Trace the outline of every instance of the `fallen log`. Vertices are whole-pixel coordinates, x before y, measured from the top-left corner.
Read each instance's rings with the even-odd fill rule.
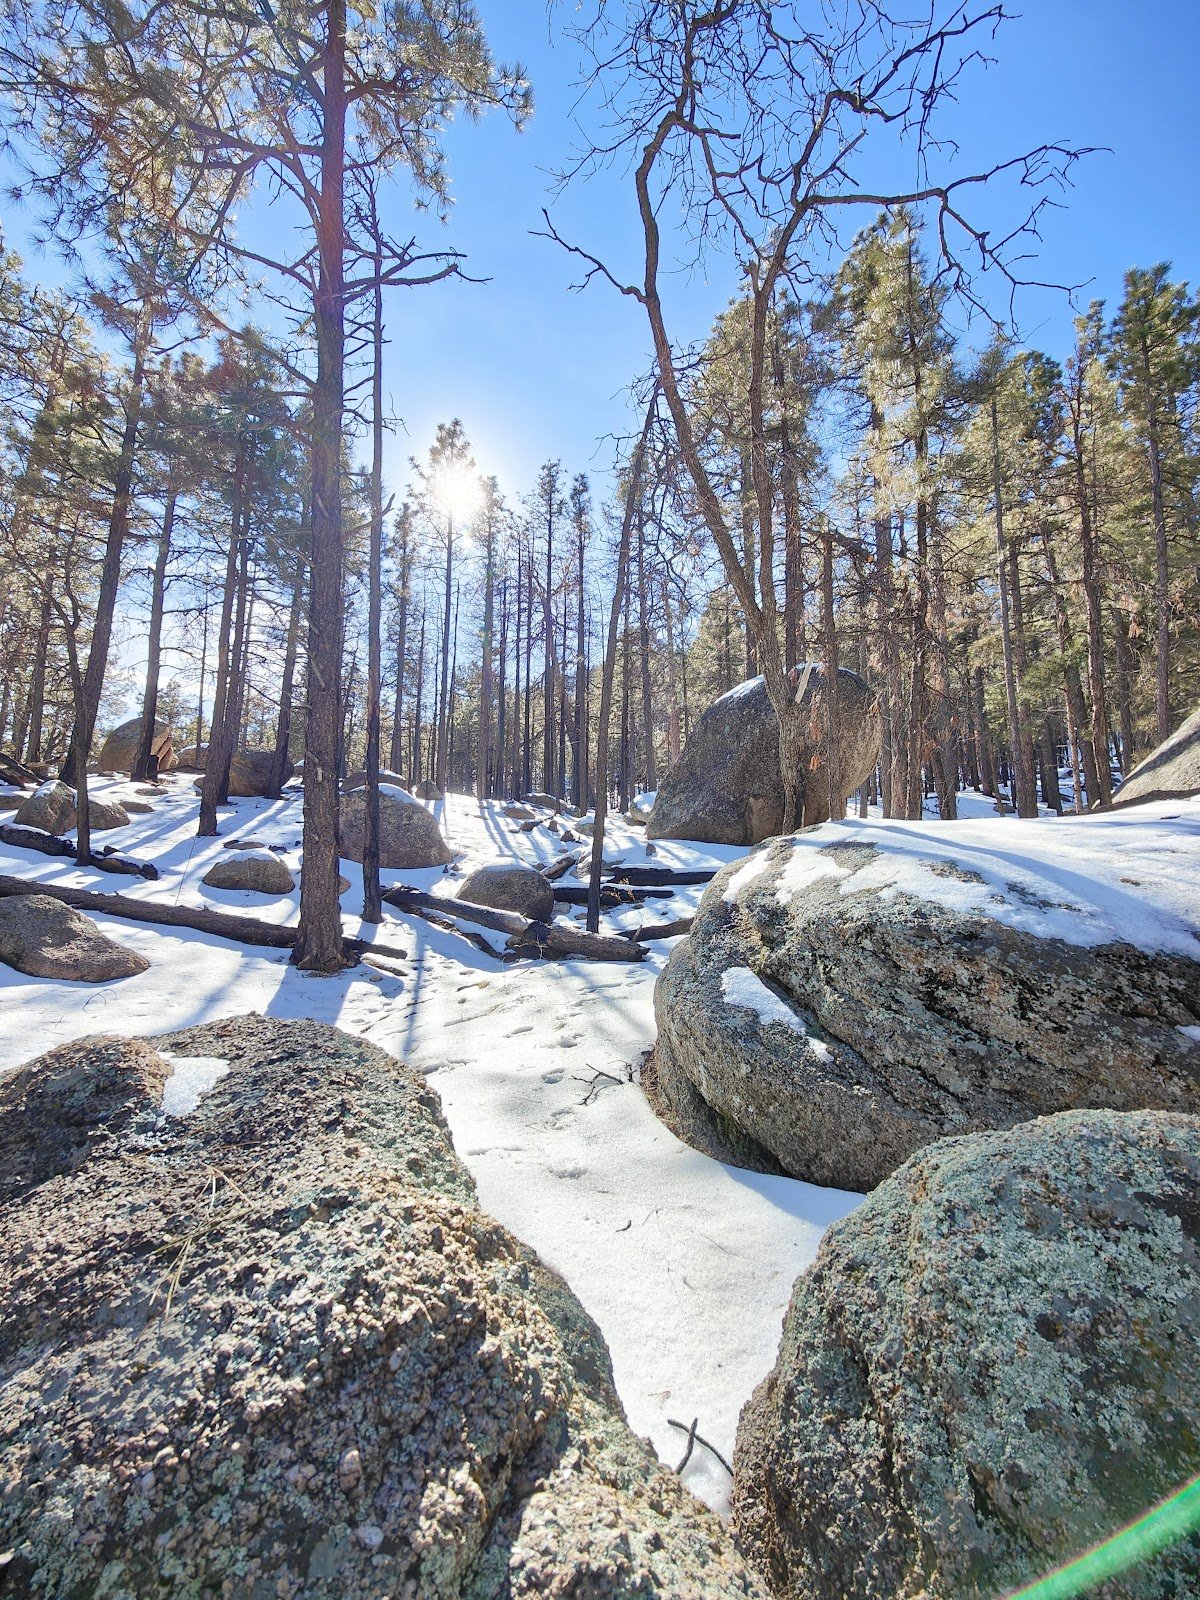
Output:
[[[56,857],[74,858],[76,851],[75,845],[53,834],[15,824],[0,824],[0,843]],[[110,852],[113,846],[106,850],[93,852],[88,864],[102,871],[120,875],[140,877],[153,882],[159,878],[158,868],[150,863],[138,863]]]
[[[469,927],[460,927],[452,918],[415,905],[405,906],[405,915],[417,917],[444,931],[451,933],[473,945],[497,961],[502,959],[501,954],[484,935]]]
[[[667,888],[639,888],[610,884],[602,884],[600,890],[600,906],[605,907],[642,903],[649,899],[671,898],[673,891]],[[588,889],[581,886],[566,886],[556,883],[554,890],[555,900],[574,905],[586,906],[588,902]]]
[[[510,938],[509,954],[514,951],[547,959],[567,959],[578,958],[609,961],[641,960],[645,952],[637,945],[618,937],[592,934],[560,924],[532,921],[516,913],[477,905],[447,896],[434,896],[422,891],[398,886],[384,891],[381,899],[396,909],[410,912],[431,911],[508,934]]]
[[[296,943],[297,928],[266,923],[256,918],[202,908],[182,907],[132,899],[116,893],[102,893],[0,875],[0,897],[24,895],[45,895],[82,911],[161,926],[188,928],[240,943],[290,950]],[[366,953],[404,960],[408,952],[397,947],[345,937],[342,944],[347,959],[356,962]]]
[[[667,885],[683,886],[706,884],[715,877],[719,868],[686,870],[663,867],[618,865],[606,870],[606,875],[612,882],[629,884],[662,886]]]
[[[44,780],[24,764],[0,751],[0,778],[9,783],[19,786],[32,785],[36,788]]]
[[[690,933],[694,918],[689,916],[663,923],[645,924],[636,929],[623,931],[619,936],[639,943],[650,942],[684,935]]]
[[[582,860],[582,852],[574,852],[560,857],[553,863],[537,868],[549,882],[556,882]]]

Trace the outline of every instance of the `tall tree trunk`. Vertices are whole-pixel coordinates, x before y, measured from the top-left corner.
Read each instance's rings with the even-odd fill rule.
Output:
[[[128,530],[134,469],[148,355],[153,336],[153,320],[148,310],[142,309],[133,343],[133,365],[125,408],[125,418],[114,478],[114,491],[86,668],[83,674],[81,707],[83,726],[72,739],[63,771],[64,778],[78,787],[82,779],[97,720],[107,668],[124,545]],[[79,767],[79,751],[84,751],[83,767]]]
[[[238,570],[244,537],[250,437],[244,431],[239,438],[231,501],[231,521],[217,643],[217,662],[213,709],[201,796],[198,837],[213,837],[218,833],[216,807],[227,799],[228,776],[232,749],[232,686],[234,608],[238,593]]]
[[[423,691],[425,672],[426,615],[424,603],[422,603],[420,621],[417,670],[415,688],[414,718],[410,767],[411,773],[411,782],[414,792],[421,779],[422,768],[421,757],[421,726]]]
[[[382,660],[381,625],[383,514],[383,437],[384,427],[382,383],[383,329],[382,285],[382,251],[377,237],[373,261],[375,276],[372,310],[372,457],[370,477],[370,515],[368,568],[368,658],[366,696],[366,739],[365,762],[366,781],[363,846],[363,920],[374,925],[383,921],[380,882],[380,816],[379,783],[381,730]]]
[[[1164,498],[1162,458],[1157,409],[1148,347],[1143,340],[1142,350],[1147,411],[1147,452],[1150,478],[1155,544],[1155,706],[1157,743],[1165,740],[1170,733],[1169,674],[1170,612],[1168,543]]]
[[[645,562],[645,542],[644,511],[639,508],[637,547],[638,620],[639,626],[639,657],[644,753],[642,773],[646,788],[654,791],[657,787],[657,768],[655,759],[651,677],[650,672],[650,634],[648,612],[648,584]]]
[[[481,801],[490,793],[490,774],[492,762],[492,735],[494,684],[493,653],[495,529],[493,516],[489,512],[485,537],[484,611],[480,697],[480,712],[476,783],[477,798]]]
[[[401,525],[400,569],[399,574],[400,583],[397,638],[395,660],[395,692],[389,762],[392,772],[401,773],[405,762],[403,735],[403,721],[406,679],[407,628],[410,599],[409,594],[410,556],[407,518]]]
[[[532,659],[534,580],[534,562],[533,539],[531,533],[527,556],[526,593],[527,598],[526,611],[524,722],[523,735],[521,786],[520,793],[526,794],[532,791]]]
[[[51,598],[50,589],[51,577],[48,573],[43,581],[43,592],[28,694],[29,718],[24,743],[24,760],[31,764],[41,761],[45,694],[45,682],[51,623]],[[19,744],[16,751],[19,758],[22,753]]]
[[[575,699],[574,711],[575,731],[575,758],[572,776],[571,795],[572,804],[577,808],[586,807],[588,783],[588,680],[586,660],[585,577],[586,547],[586,525],[584,515],[577,518],[577,577]]]
[[[325,10],[326,31],[323,52],[323,121],[317,225],[317,290],[313,301],[318,371],[313,391],[312,474],[312,542],[310,574],[308,702],[304,786],[304,860],[299,927],[292,960],[302,969],[327,973],[339,970],[344,961],[338,888],[338,737],[342,722],[340,663],[343,621],[342,443],[344,396],[344,252],[345,248],[344,197],[346,116],[346,0],[330,0]]]
[[[1103,631],[1099,541],[1087,478],[1084,440],[1082,376],[1077,379],[1077,391],[1070,396],[1075,497],[1080,524],[1082,583],[1085,605],[1088,661],[1088,686],[1091,703],[1091,743],[1093,772],[1087,776],[1088,804],[1106,807],[1111,803],[1111,779],[1108,751],[1109,738]]]
[[[177,498],[175,487],[170,485],[168,491],[163,522],[160,531],[152,580],[151,605],[147,651],[147,667],[142,709],[142,729],[131,775],[136,780],[144,782],[151,776],[152,748],[154,741],[161,659],[161,638],[165,599],[166,572],[170,556]]]
[[[667,688],[668,704],[667,733],[667,753],[668,765],[674,765],[681,753],[681,731],[679,689],[679,665],[676,655],[676,645],[671,604],[667,583],[664,578],[661,589],[666,635]]]
[[[305,588],[304,579],[306,563],[302,552],[297,551],[280,687],[280,701],[275,733],[274,758],[268,793],[276,799],[280,796],[288,768],[291,737],[292,710],[301,618]]]
[[[616,581],[610,612],[604,660],[602,667],[596,757],[594,771],[596,798],[590,868],[586,928],[595,934],[599,929],[600,889],[609,786],[609,742],[618,632],[628,584],[629,556],[634,512],[640,503],[646,447],[657,403],[657,389],[647,407],[641,436],[631,464],[619,541]]]
[[[1005,534],[1003,488],[999,444],[999,427],[997,403],[994,396],[990,403],[995,529],[998,581],[1000,600],[1003,660],[1010,742],[1014,774],[1014,801],[1020,817],[1036,817],[1038,813],[1030,753],[1031,745],[1026,714],[1020,699],[1015,660],[1011,612],[1009,552]]]
[[[1129,618],[1121,607],[1115,605],[1112,610],[1115,640],[1115,683],[1121,732],[1122,755],[1121,766],[1122,776],[1126,777],[1136,762],[1131,697],[1131,676],[1129,642]]]
[[[451,614],[454,525],[453,515],[448,515],[443,600],[443,626],[441,656],[441,674],[436,721],[437,737],[434,767],[434,784],[445,793],[447,788],[448,720],[451,639]]]

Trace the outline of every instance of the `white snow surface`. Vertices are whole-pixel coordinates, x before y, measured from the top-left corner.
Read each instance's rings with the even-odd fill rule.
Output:
[[[773,1362],[794,1278],[812,1261],[824,1228],[853,1208],[860,1196],[723,1166],[681,1144],[650,1112],[636,1081],[639,1060],[654,1040],[653,985],[674,942],[656,943],[643,964],[499,963],[451,932],[391,916],[377,929],[361,922],[361,868],[344,859],[343,925],[347,934],[407,949],[406,959],[322,977],[297,972],[284,952],[238,945],[201,934],[97,917],[98,925],[152,963],[144,974],[102,985],[31,979],[0,964],[0,1071],[70,1040],[106,1031],[149,1036],[244,1012],[324,1021],[370,1040],[424,1073],[441,1097],[457,1150],[476,1179],[481,1204],[561,1272],[604,1332],[629,1421],[672,1464],[681,1457],[689,1423],[730,1460],[739,1409]],[[1198,949],[1185,924],[1200,861],[1200,801],[1146,806],[1100,818],[1019,823],[1012,818],[917,824],[836,823],[802,837],[787,871],[798,876],[832,866],[817,850],[832,839],[894,844],[900,883],[975,904],[1014,882],[1065,905],[1041,909],[1017,895],[1005,897],[1008,913],[1040,926],[1078,923],[1093,943],[1106,927],[1158,949]],[[195,907],[213,903],[200,880],[232,837],[276,844],[299,881],[301,798],[236,800],[219,811],[220,838],[196,839],[198,796],[184,777],[111,839],[123,852],[158,864],[160,881],[119,878],[0,844],[0,872]],[[542,828],[521,835],[493,804],[454,795],[432,806],[458,859],[452,868],[384,874],[385,881],[449,893],[467,872],[500,859],[542,863],[563,853],[561,842]],[[605,914],[606,927],[622,928],[694,911],[704,886]],[[658,840],[654,865],[714,868],[747,855],[737,848]],[[691,1488],[719,1510],[727,1506],[729,1476],[698,1446],[684,1475]],[[281,924],[297,918],[299,890],[279,898],[226,890],[220,903]],[[644,832],[610,818],[604,855],[631,864],[646,860]],[[203,1093],[216,1063],[176,1058],[177,1092]],[[936,877],[927,862],[949,855],[986,878],[983,887]],[[130,785],[100,778],[92,792],[119,800]],[[748,880],[763,858],[755,855],[736,876]]]
[[[214,1057],[188,1057],[162,1050],[161,1057],[171,1065],[172,1071],[164,1086],[161,1109],[166,1116],[185,1117],[197,1108],[202,1097],[211,1090],[230,1069],[228,1061]]]
[[[560,1271],[604,1332],[628,1420],[672,1466],[682,1457],[690,1423],[730,1461],[739,1409],[773,1362],[793,1281],[811,1262],[825,1226],[853,1208],[860,1196],[725,1167],[681,1144],[651,1113],[635,1080],[641,1058],[654,1040],[653,985],[673,943],[657,944],[642,964],[497,962],[452,933],[390,916],[378,930],[361,922],[361,867],[341,861],[352,888],[341,897],[345,932],[408,950],[393,974],[362,966],[330,978],[299,973],[281,951],[238,945],[201,934],[97,917],[98,926],[151,961],[147,973],[102,985],[31,979],[0,964],[0,1071],[75,1038],[108,1031],[149,1036],[244,1012],[328,1022],[377,1044],[423,1072],[441,1097],[457,1150],[476,1180],[481,1204]],[[0,872],[196,907],[214,903],[277,923],[296,920],[300,893],[276,897],[204,888],[200,880],[234,837],[287,846],[282,856],[299,882],[301,798],[235,800],[219,811],[220,838],[196,839],[198,800],[187,778],[110,839],[126,854],[157,863],[160,881],[119,878],[0,844]],[[492,805],[453,795],[431,806],[460,858],[453,868],[384,874],[384,880],[447,893],[473,868],[498,860],[549,861],[565,850],[543,827],[522,835]],[[218,1062],[176,1057],[166,1107],[183,1115],[210,1086]],[[704,890],[694,885],[663,899],[605,914],[609,929],[689,914]],[[727,1507],[729,1475],[698,1445],[684,1474],[693,1491],[722,1511]],[[744,851],[662,840],[652,865],[717,868]],[[644,832],[610,817],[604,850],[608,861],[647,862]],[[123,781],[95,779],[91,791],[108,800],[131,792]]]
[[[776,893],[784,904],[820,878],[841,877],[845,894],[872,888],[921,896],[957,913],[983,915],[1017,930],[1086,947],[1121,941],[1145,951],[1200,959],[1200,798],[1131,808],[1102,815],[908,822],[845,819],[796,836]],[[852,873],[821,852],[831,844],[869,844],[878,848],[878,857]],[[948,860],[966,877],[933,870]]]
[[[813,1049],[819,1053],[829,1054],[829,1047],[821,1040],[814,1037],[801,1016],[772,990],[749,967],[733,967],[722,972],[722,996],[729,1005],[753,1011],[764,1025],[779,1024],[808,1039]]]

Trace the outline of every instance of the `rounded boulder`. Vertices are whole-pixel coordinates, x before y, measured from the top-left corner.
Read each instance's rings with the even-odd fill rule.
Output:
[[[418,869],[444,865],[452,859],[435,817],[409,793],[381,784],[379,792],[380,824],[380,867],[392,870]],[[344,797],[341,803],[339,828],[342,856],[358,863],[362,862],[366,790],[358,789]]]
[[[683,753],[661,781],[647,824],[647,837],[684,839],[728,845],[754,845],[781,832],[784,818],[784,795],[779,754],[779,724],[762,676],[739,685],[710,706],[696,722]],[[857,673],[839,668],[837,700],[839,733],[836,789],[843,799],[868,780],[879,756],[882,726],[874,692]],[[829,818],[829,785],[826,773],[813,767],[819,751],[814,739],[802,754],[802,768],[807,782],[802,807],[806,824]],[[801,705],[817,711],[824,680],[821,670],[805,667],[795,674]]]
[[[795,1285],[776,1365],[742,1411],[734,1460],[733,1510],[738,1539],[781,1600],[988,1600],[1017,1591],[1140,1517],[1200,1470],[1200,1119],[1156,1113],[1063,1113],[1006,1131],[941,1141],[914,1158],[825,1236],[814,1265]],[[1200,1544],[1186,1537],[1101,1585],[1106,1600],[1161,1600],[1200,1593]]]
[[[483,867],[470,874],[458,888],[456,897],[478,905],[516,912],[534,921],[547,922],[553,917],[554,903],[553,887],[537,869],[520,864],[496,864]]]
[[[1123,835],[1112,884],[1084,875],[1099,870],[1093,818],[1040,824],[995,821],[957,858],[951,853],[955,824],[916,829],[833,823],[774,841],[720,871],[704,894],[689,937],[674,948],[655,988],[657,1040],[648,1081],[657,1109],[682,1138],[722,1159],[844,1189],[865,1191],[880,1182],[921,1146],[944,1136],[1007,1126],[1068,1109],[1200,1111],[1197,1029],[1200,1025],[1200,939],[1154,899],[1138,901],[1133,880],[1149,877],[1162,841]],[[1043,859],[1019,858],[1020,845],[1045,851]]]

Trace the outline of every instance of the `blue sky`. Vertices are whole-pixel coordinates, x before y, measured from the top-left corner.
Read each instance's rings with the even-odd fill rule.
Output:
[[[453,127],[448,137],[455,203],[449,225],[409,215],[406,189],[397,181],[388,199],[395,233],[415,230],[422,246],[459,248],[483,284],[451,283],[392,294],[388,306],[388,386],[394,411],[406,424],[388,444],[389,490],[403,489],[409,455],[425,453],[439,421],[461,417],[482,470],[496,474],[511,497],[531,487],[541,461],[559,457],[569,472],[586,471],[603,483],[612,459],[611,437],[631,428],[626,387],[647,366],[648,339],[641,308],[600,282],[573,294],[580,267],[551,242],[533,237],[549,204],[559,231],[635,275],[640,241],[628,178],[611,172],[553,199],[550,178],[580,136],[573,126],[578,66],[574,48],[559,37],[559,21],[574,14],[575,0],[559,0],[548,22],[544,0],[477,0],[496,57],[523,62],[535,88],[535,116],[520,136],[498,115]],[[1194,77],[1200,54],[1200,3],[1195,0],[1027,0],[1027,13],[1000,31],[995,66],[972,74],[940,126],[962,146],[964,165],[979,168],[1043,141],[1112,148],[1079,164],[1063,210],[1048,214],[1034,276],[1065,283],[1093,282],[1078,298],[1118,301],[1125,269],[1170,259],[1179,278],[1200,280],[1200,224],[1196,201],[1200,150]],[[734,287],[728,260],[714,257],[699,272],[675,273],[669,280],[673,324],[680,338],[701,338]],[[1028,290],[1017,305],[1024,340],[1062,359],[1070,347],[1072,308],[1064,294]],[[873,179],[912,180],[886,138],[870,148]],[[975,214],[999,225],[1006,211],[1001,197],[980,201]],[[6,208],[11,243],[24,248],[22,216]],[[29,271],[58,281],[62,273],[53,262],[29,259]],[[845,238],[871,216],[852,212]]]
[[[569,290],[580,271],[555,245],[531,236],[550,197],[548,176],[571,146],[576,62],[572,47],[552,37],[541,0],[480,0],[479,8],[497,57],[523,61],[533,81],[536,109],[528,130],[519,137],[497,117],[451,130],[455,207],[449,227],[426,226],[469,256],[469,270],[492,281],[484,285],[453,284],[396,295],[390,308],[390,384],[395,408],[409,426],[392,444],[397,477],[406,454],[424,450],[438,420],[460,415],[482,466],[515,493],[529,485],[541,460],[560,456],[569,469],[604,474],[612,454],[605,437],[629,427],[625,387],[646,364],[648,342],[640,307],[598,282],[580,295]],[[1065,209],[1048,215],[1035,275],[1056,282],[1096,281],[1079,298],[1117,301],[1126,268],[1171,259],[1178,277],[1200,279],[1200,234],[1195,66],[1200,57],[1200,4],[1187,0],[1027,0],[1026,14],[999,32],[994,68],[972,75],[943,126],[980,165],[1046,140],[1112,148],[1078,165]],[[638,241],[628,182],[615,173],[574,190],[551,206],[560,232],[635,267]],[[681,277],[673,285],[679,328],[700,337],[732,289],[727,262],[713,260],[705,278]],[[1064,295],[1028,290],[1017,304],[1025,340],[1063,358],[1070,346],[1072,309]],[[1003,206],[983,201],[984,214],[1002,218]],[[875,155],[885,170],[891,154],[878,147]]]

